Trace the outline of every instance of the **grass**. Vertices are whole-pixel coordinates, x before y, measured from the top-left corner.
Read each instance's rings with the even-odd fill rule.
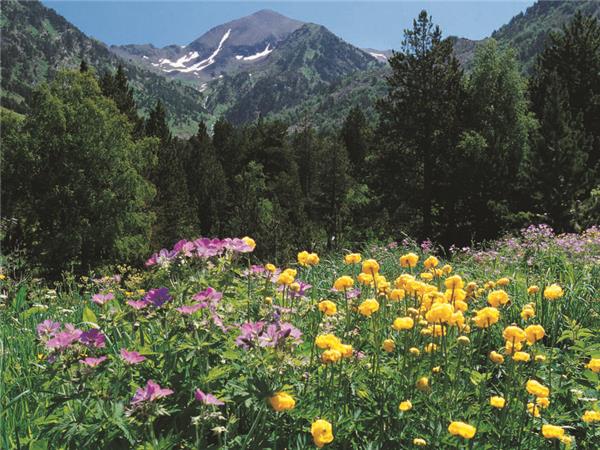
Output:
[[[423,267],[428,257],[439,252],[407,242],[399,245],[366,245],[359,264],[344,264],[344,252],[321,257],[317,265],[290,264],[297,272],[293,285],[261,266],[251,266],[251,254],[232,251],[205,259],[178,256],[142,271],[121,267],[118,278],[76,278],[71,275],[51,287],[38,280],[6,278],[0,282],[3,295],[0,306],[0,448],[131,448],[142,449],[195,448],[252,449],[357,448],[504,449],[595,448],[599,438],[598,374],[589,363],[600,356],[600,233],[594,229],[583,235],[557,236],[540,227],[494,244],[487,249],[454,251],[432,268]],[[53,334],[37,334],[36,325],[47,319],[85,331],[98,327],[104,337],[94,345],[82,337],[58,348],[52,344]],[[487,306],[490,292],[503,290],[510,301],[497,306],[499,322],[482,328],[470,319]],[[543,327],[545,335],[513,355],[506,349],[521,340],[512,325],[529,332],[531,324]],[[174,392],[132,404],[135,393],[146,387],[149,379]],[[368,257],[378,261],[380,277],[370,284],[368,263],[360,285],[358,275]],[[344,293],[332,291],[332,286],[343,274],[354,278],[354,286]],[[547,401],[527,391],[527,382],[533,379],[549,389]],[[120,356],[122,348],[138,351],[146,360],[130,365]],[[415,268],[400,266],[399,257],[411,251],[420,257]],[[546,286],[558,284],[564,294],[553,300],[543,296]],[[396,330],[391,325],[398,318],[412,318],[413,327]],[[91,301],[98,292],[115,296],[103,305]],[[321,300],[328,299],[335,305],[335,313],[326,316]],[[94,368],[83,363],[87,358],[107,356]],[[504,408],[492,407],[490,397],[503,397]],[[523,319],[523,308],[529,303],[536,316]],[[150,289],[167,287],[167,302],[160,304],[161,292]],[[198,389],[223,405],[195,396]],[[178,309],[185,305],[198,309],[189,315]],[[502,355],[503,363],[491,361],[490,352]],[[145,308],[138,310],[126,302],[141,301]],[[437,308],[450,308],[453,317],[446,317]],[[367,299],[377,299],[378,309],[368,307]],[[209,285],[223,296],[205,290]]]

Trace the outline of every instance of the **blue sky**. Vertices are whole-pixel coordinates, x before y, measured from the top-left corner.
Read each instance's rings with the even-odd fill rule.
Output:
[[[473,39],[483,38],[535,2],[531,0],[505,1],[482,0],[476,1],[368,1],[359,2],[337,1],[280,1],[276,2],[248,1],[82,1],[43,1],[44,4],[54,9],[86,33],[108,44],[151,43],[160,47],[170,44],[185,45],[215,26],[252,13],[260,9],[268,8],[295,19],[322,24],[347,41],[357,46],[381,49],[399,48],[403,30],[411,25],[413,18],[424,8],[433,16],[434,22],[440,25],[445,36],[456,35]]]

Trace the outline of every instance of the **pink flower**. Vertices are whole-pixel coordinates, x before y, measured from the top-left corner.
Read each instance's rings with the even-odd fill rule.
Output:
[[[97,304],[99,305],[103,305],[109,301],[114,299],[115,298],[113,293],[101,294],[103,293],[99,293],[92,296],[92,301]]]
[[[173,394],[173,390],[165,388],[162,388],[156,383],[152,380],[148,380],[146,386],[142,388],[138,388],[134,396],[131,401],[131,405],[136,406],[142,403],[147,402],[151,402],[165,397]]]
[[[209,393],[205,393],[199,389],[196,389],[195,394],[195,399],[206,405],[211,405],[220,406],[224,405],[224,402],[218,399],[213,395]]]
[[[144,300],[130,300],[126,302],[129,306],[137,310],[145,309],[148,305],[150,303]]]
[[[139,353],[135,351],[128,351],[127,349],[123,348],[120,350],[120,354],[123,360],[127,363],[133,365],[138,364],[144,361],[146,358]]]
[[[102,356],[97,358],[93,357],[88,357],[78,361],[82,364],[84,364],[90,367],[96,367],[108,358],[106,356]]]
[[[49,349],[57,349],[59,350],[67,348],[71,345],[79,340],[83,333],[82,330],[77,329],[71,324],[66,324],[63,331],[55,333],[53,337],[46,342],[46,347]]]
[[[189,305],[185,305],[175,309],[178,311],[182,314],[189,315],[190,315],[204,307],[204,305],[200,303],[195,303],[197,304]]]

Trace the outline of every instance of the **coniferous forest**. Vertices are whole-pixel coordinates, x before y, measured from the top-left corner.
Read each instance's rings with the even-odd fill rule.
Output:
[[[149,252],[187,236],[252,235],[262,242],[259,254],[277,261],[287,257],[301,244],[316,250],[342,248],[371,239],[398,239],[409,236],[457,246],[488,240],[530,223],[547,223],[558,231],[583,230],[600,218],[600,26],[597,19],[579,14],[559,32],[553,34],[538,57],[530,75],[524,76],[511,49],[501,49],[492,38],[478,48],[471,69],[466,73],[454,56],[452,44],[424,11],[405,32],[402,48],[390,58],[391,74],[386,80],[387,93],[376,101],[377,120],[368,120],[359,107],[351,109],[342,126],[321,131],[307,123],[287,123],[266,117],[238,127],[221,118],[210,129],[202,122],[189,140],[173,136],[168,127],[169,112],[159,100],[146,118],[140,116],[124,71],[98,73],[83,60],[79,71],[66,71],[34,92],[30,110],[23,115],[2,109],[3,148],[2,173],[3,245],[18,260],[25,261],[54,276],[67,269],[85,271],[123,261],[138,265]]]

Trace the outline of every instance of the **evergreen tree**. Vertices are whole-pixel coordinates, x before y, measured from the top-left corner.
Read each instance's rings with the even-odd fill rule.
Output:
[[[148,118],[145,124],[145,135],[159,138],[163,146],[168,146],[172,139],[172,135],[169,128],[167,120],[167,113],[161,100],[157,100],[155,107],[151,110]]]
[[[388,78],[388,94],[379,102],[381,146],[375,185],[390,212],[393,221],[398,222],[405,213],[417,216],[419,225],[417,232],[423,238],[432,236],[434,220],[447,213],[444,209],[453,206],[454,194],[440,198],[440,178],[456,179],[457,175],[453,173],[452,154],[458,140],[461,120],[461,105],[464,96],[461,82],[462,72],[453,54],[452,43],[448,40],[442,40],[440,28],[434,25],[425,11],[413,22],[413,30],[406,30],[402,51],[394,54],[389,61],[393,73]]]
[[[141,176],[154,162],[153,154],[156,141],[151,139],[134,142],[131,136],[131,125],[110,100],[103,97],[95,78],[88,72],[60,72],[50,86],[43,86],[36,92],[31,109],[23,126],[23,139],[28,143],[19,170],[27,194],[26,207],[22,212],[26,226],[25,240],[29,245],[31,260],[45,273],[55,277],[62,270],[71,269],[81,272],[117,261],[136,263],[150,251],[148,244],[153,216],[148,209],[155,188]]]
[[[80,69],[79,69],[81,73],[87,72],[89,70],[88,65],[85,59],[82,59],[80,63]]]
[[[367,134],[367,124],[366,119],[360,107],[355,107],[350,110],[343,124],[341,134],[354,173],[360,173],[359,169],[363,167],[365,158],[367,154],[368,139]]]
[[[591,190],[600,183],[600,25],[596,18],[579,13],[561,32],[551,35],[549,44],[539,56],[530,83],[532,108],[540,123],[539,133],[534,141],[533,152],[530,160],[531,190],[534,201],[533,207],[536,212],[547,216],[547,220],[557,229],[562,230],[569,228],[572,210],[581,202],[590,197]]]
[[[119,65],[115,74],[107,72],[101,77],[100,82],[103,94],[114,101],[117,107],[122,114],[126,115],[134,126],[134,136],[138,138],[142,137],[143,131],[143,121],[139,116],[137,112],[137,106],[134,97],[133,89],[129,85],[123,66]]]
[[[233,125],[223,118],[219,118],[214,125],[213,134],[213,144],[217,155],[228,180],[232,180],[234,176],[240,172],[246,163],[245,150],[244,144],[240,141],[240,133]]]

